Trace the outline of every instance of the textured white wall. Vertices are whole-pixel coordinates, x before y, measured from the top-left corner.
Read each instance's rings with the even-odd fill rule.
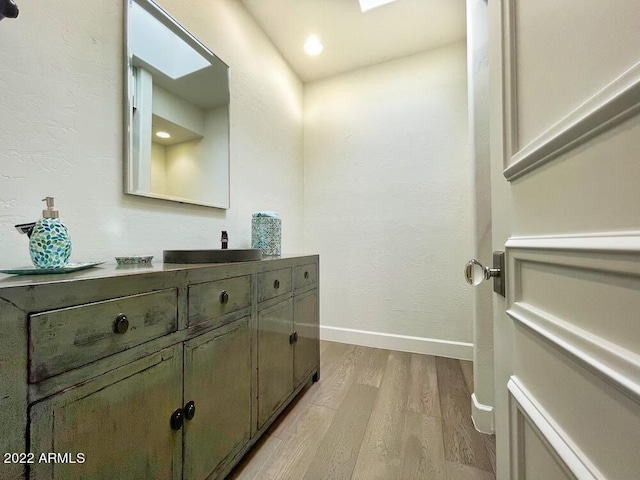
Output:
[[[456,342],[472,342],[472,292],[463,281],[462,269],[472,250],[471,169],[467,118],[466,45],[462,42],[450,46],[305,84],[305,247],[309,252],[319,252],[321,260],[321,323],[323,327],[336,327]]]
[[[30,265],[26,237],[17,234],[12,225],[35,220],[40,216],[45,195],[54,196],[63,221],[69,226],[73,242],[72,261],[112,260],[114,255],[150,253],[159,257],[165,248],[219,248],[220,230],[229,230],[231,248],[250,246],[250,218],[253,211],[269,209],[279,211],[283,220],[283,253],[300,253],[303,249],[303,215],[302,84],[242,7],[236,0],[163,0],[159,3],[231,67],[231,207],[228,211],[123,195],[123,186],[123,1],[117,0],[94,2],[21,0],[19,17],[0,24],[0,266]]]

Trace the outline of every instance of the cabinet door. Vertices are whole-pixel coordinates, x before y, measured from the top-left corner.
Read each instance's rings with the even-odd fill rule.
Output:
[[[261,311],[258,315],[258,388],[259,392],[258,405],[258,428],[262,427],[293,390],[293,347],[290,341],[290,337],[293,332],[293,302],[291,298]]]
[[[182,406],[182,347],[177,345],[124,366],[36,404],[30,406],[30,451],[35,454],[34,464],[30,465],[30,479],[119,480],[130,478],[156,480],[181,479],[182,431],[171,429],[171,415]],[[40,461],[43,453],[46,461]]]
[[[195,417],[185,420],[184,433],[184,478],[188,480],[200,480],[206,478],[224,465],[224,460],[236,453],[249,441],[251,420],[251,360],[249,322],[249,317],[245,317],[237,321],[195,338],[185,343],[185,377],[184,396],[185,404],[193,400],[195,407]]]
[[[297,334],[297,340],[294,345],[294,386],[296,386],[312,371],[317,368],[319,358],[318,343],[318,305],[317,290],[314,289],[299,296],[296,296],[294,300],[294,330]]]

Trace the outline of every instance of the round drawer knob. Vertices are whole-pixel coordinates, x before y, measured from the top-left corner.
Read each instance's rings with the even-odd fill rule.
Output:
[[[280,283],[278,279],[275,279],[273,283],[274,289],[279,289],[280,287]]]
[[[304,279],[308,279],[309,277],[309,273],[310,272],[306,271],[304,273]]]
[[[222,291],[222,293],[220,295],[220,303],[225,304],[227,304],[229,300],[229,295],[227,291]]]
[[[129,326],[129,322],[126,315],[122,314],[119,314],[116,318],[114,322],[114,332],[118,334],[123,334],[128,331]]]

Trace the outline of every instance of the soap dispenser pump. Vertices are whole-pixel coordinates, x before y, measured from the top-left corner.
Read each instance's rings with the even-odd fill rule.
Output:
[[[71,253],[71,240],[67,227],[60,221],[58,211],[54,209],[54,197],[47,197],[42,200],[46,202],[47,207],[42,213],[42,218],[37,221],[30,236],[29,247],[31,258],[35,267],[40,268],[62,268],[67,264]]]

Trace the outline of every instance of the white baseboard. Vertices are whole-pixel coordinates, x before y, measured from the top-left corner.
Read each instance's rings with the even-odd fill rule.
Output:
[[[432,355],[471,361],[473,357],[473,344],[471,343],[400,335],[328,326],[320,326],[320,338],[324,340],[385,349]]]
[[[479,432],[487,434],[494,434],[494,418],[493,407],[479,403],[474,392],[471,396],[472,402],[472,419],[475,427]]]

